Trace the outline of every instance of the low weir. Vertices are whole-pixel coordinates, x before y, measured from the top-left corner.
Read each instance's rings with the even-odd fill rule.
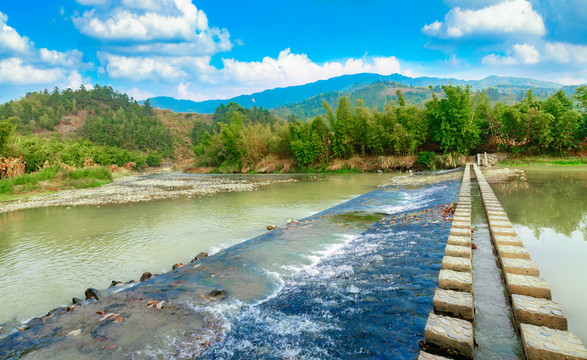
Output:
[[[587,359],[587,350],[577,335],[567,331],[567,320],[559,304],[551,300],[551,291],[547,283],[540,276],[539,269],[521,242],[501,205],[476,164],[473,167],[486,215],[492,242],[501,271],[510,308],[504,307],[502,317],[510,317],[521,339],[523,357],[527,360],[572,360]],[[476,245],[472,242],[470,165],[466,165],[464,173],[460,193],[442,264],[442,269],[439,276],[439,287],[436,291],[433,304],[434,312],[429,315],[425,330],[425,340],[419,359],[423,360],[460,359],[477,359],[474,329],[480,329],[474,325],[475,311],[473,292],[473,269],[471,249],[476,249]],[[509,354],[516,359],[516,354]],[[509,358],[502,355],[498,358]]]

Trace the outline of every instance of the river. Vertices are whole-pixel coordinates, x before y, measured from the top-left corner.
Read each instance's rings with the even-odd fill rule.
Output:
[[[423,337],[423,328],[431,304],[450,223],[426,212],[457,197],[458,181],[450,181],[420,189],[392,189],[365,194],[390,178],[386,175],[358,174],[314,177],[295,176],[299,182],[273,184],[253,192],[220,194],[194,199],[181,199],[128,205],[33,209],[0,216],[0,288],[2,321],[29,319],[61,304],[69,304],[71,296],[81,296],[86,287],[106,288],[112,280],[137,279],[143,271],[168,271],[173,263],[187,262],[200,251],[219,252],[204,262],[205,268],[186,269],[183,273],[198,271],[196,283],[226,288],[231,300],[211,306],[179,288],[167,278],[155,279],[156,285],[188,306],[186,317],[176,319],[175,332],[190,326],[190,314],[197,314],[214,328],[209,337],[193,341],[160,331],[162,324],[152,323],[159,334],[137,348],[137,339],[143,339],[152,329],[120,333],[111,354],[84,347],[87,356],[192,358],[195,353],[211,359],[278,358],[414,358],[418,351],[417,341]],[[525,168],[529,180],[492,185],[516,229],[568,317],[570,329],[586,340],[587,318],[584,311],[586,262],[587,176],[586,168]],[[79,351],[63,342],[38,356],[62,354],[78,357]],[[293,226],[268,232],[264,229],[267,224],[282,226],[288,218],[307,219]],[[142,283],[134,292],[150,291]]]
[[[256,191],[224,193],[192,199],[185,198],[120,205],[64,207],[51,207],[0,214],[0,324],[10,321],[23,321],[43,314],[59,305],[69,305],[73,296],[83,298],[84,290],[90,286],[100,289],[108,287],[112,280],[123,281],[138,280],[143,272],[161,273],[169,271],[174,263],[187,262],[200,252],[214,252],[264,233],[268,224],[283,226],[288,218],[299,219],[320,211],[372,190],[389,179],[390,175],[372,174],[346,174],[342,175],[267,175],[262,179],[295,179],[299,181],[271,184]]]

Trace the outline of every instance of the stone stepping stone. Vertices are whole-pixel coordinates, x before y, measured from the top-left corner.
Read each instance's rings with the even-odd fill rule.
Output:
[[[534,276],[539,276],[539,269],[537,265],[533,260],[524,259],[506,258],[502,258],[502,266],[505,273],[525,275]]]
[[[436,314],[454,317],[473,322],[474,317],[474,311],[473,296],[467,292],[460,292],[451,290],[437,289],[433,299],[433,306]]]
[[[472,272],[472,264],[471,259],[464,257],[444,256],[442,262],[442,269],[446,270],[450,270],[466,272]]]
[[[507,220],[497,220],[493,218],[489,218],[488,220],[491,227],[502,228],[513,228],[512,224]]]
[[[538,277],[514,274],[506,274],[506,286],[509,294],[511,295],[516,294],[530,296],[540,298],[551,299],[551,291],[549,285],[542,279]]]
[[[573,333],[545,327],[526,324],[520,324],[523,350],[527,360],[540,360],[544,359],[561,360],[583,360],[587,359],[587,350],[578,336]]]
[[[471,215],[457,215],[453,217],[453,223],[456,222],[466,222],[471,223]]]
[[[524,323],[539,326],[544,326],[555,329],[566,331],[568,330],[567,320],[559,304],[551,300],[515,294],[512,297],[512,307],[517,324],[521,324]]]
[[[467,272],[459,272],[451,270],[441,270],[439,274],[439,287],[443,289],[461,291],[465,291],[473,294],[473,278],[471,273]]]
[[[450,245],[450,244],[446,246],[445,251],[445,256],[461,257],[471,259],[472,257],[472,250],[471,246]]]
[[[461,221],[460,219],[456,220],[453,217],[452,226],[453,227],[466,229],[470,229],[471,227],[471,222],[469,221]]]
[[[498,244],[497,247],[498,256],[500,259],[505,258],[513,258],[526,259],[530,259],[530,255],[526,248],[521,246],[517,246],[503,245]]]
[[[469,359],[473,359],[474,353],[473,328],[472,324],[467,321],[455,318],[438,315],[430,313],[425,328],[425,343],[444,352],[451,357],[460,357]]]
[[[450,245],[455,245],[466,246],[471,247],[471,238],[472,237],[468,236],[449,235],[447,243]]]
[[[492,214],[487,216],[488,220],[506,221],[509,221],[509,217],[508,219],[507,215],[494,215]]]
[[[517,246],[519,247],[524,246],[522,241],[516,236],[500,235],[494,235],[493,238],[496,244],[500,245]]]
[[[471,235],[471,229],[465,229],[453,227],[451,227],[449,234],[449,235],[464,236],[468,236],[470,239]]]
[[[450,360],[452,359],[448,358],[442,356],[430,354],[426,352],[422,351],[421,350],[418,359],[419,360]]]
[[[492,226],[490,223],[490,230],[492,234],[498,235],[517,236],[517,234],[513,228],[511,228]]]

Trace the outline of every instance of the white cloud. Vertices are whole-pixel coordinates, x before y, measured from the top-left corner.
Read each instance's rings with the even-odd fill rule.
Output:
[[[125,91],[124,92],[136,100],[145,100],[149,98],[155,97],[155,95],[149,91],[139,89],[136,87],[132,88],[132,89]]]
[[[521,64],[528,65],[537,64],[540,60],[540,54],[538,50],[532,45],[528,44],[514,44],[508,53],[507,57],[495,54],[490,54],[482,58],[482,63],[489,65],[514,65]]]
[[[0,83],[21,84],[41,84],[54,83],[65,78],[65,72],[60,68],[46,69],[36,68],[30,65],[23,64],[23,60],[18,58],[9,58],[0,61]]]
[[[73,19],[74,23],[82,33],[88,36],[103,40],[152,41],[164,41],[177,40],[190,41],[194,33],[208,30],[208,23],[205,13],[194,6],[190,0],[162,0],[158,2],[148,1],[124,0],[121,5],[106,13],[102,13],[95,8],[84,12],[82,16]]]
[[[144,80],[172,81],[176,81],[180,79],[189,77],[188,73],[181,69],[178,59],[154,57],[129,57],[105,53],[98,55],[106,65],[106,70],[110,77],[126,79],[137,82]]]
[[[82,58],[83,58],[83,53],[75,49],[70,51],[62,52],[43,48],[39,50],[40,58],[44,63],[56,66],[61,66],[69,68],[78,68],[84,66]]]
[[[572,63],[584,66],[587,65],[587,46],[560,42],[549,43],[550,42],[545,44],[544,52],[546,59],[554,62],[567,64]]]
[[[182,82],[178,85],[177,90],[177,97],[180,99],[186,99],[194,101],[201,101],[208,100],[210,97],[202,95],[202,94],[190,91],[189,88],[191,84]]]
[[[432,37],[449,38],[459,38],[474,35],[519,35],[542,36],[546,33],[544,22],[542,18],[533,8],[531,3],[526,0],[507,0],[502,2],[484,7],[476,10],[466,9],[462,9],[458,7],[453,8],[447,13],[443,22],[436,21],[430,24],[426,24],[422,29],[424,33]]]
[[[17,54],[23,54],[28,52],[32,46],[32,45],[27,37],[20,36],[18,32],[13,28],[7,25],[8,17],[0,11],[0,54],[8,54],[12,55]]]
[[[260,62],[243,62],[232,59],[223,59],[224,67],[221,71],[225,80],[232,80],[243,86],[249,86],[256,91],[265,88],[284,86],[298,85],[342,75],[368,72],[386,75],[400,71],[399,61],[394,57],[375,57],[368,61],[362,58],[349,60],[342,62],[328,62],[321,65],[314,63],[304,54],[295,54],[286,49],[281,52],[277,58],[266,57]]]

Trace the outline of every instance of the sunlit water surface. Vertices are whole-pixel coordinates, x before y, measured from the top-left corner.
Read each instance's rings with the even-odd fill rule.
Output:
[[[71,304],[72,296],[83,297],[85,289],[91,286],[100,289],[107,288],[113,280],[121,281],[138,280],[143,272],[159,273],[169,271],[174,263],[187,262],[200,252],[215,252],[264,233],[268,224],[283,226],[288,218],[299,219],[325,209],[374,189],[389,179],[390,175],[366,174],[350,174],[333,176],[269,175],[262,178],[279,179],[295,178],[300,181],[272,184],[251,192],[223,193],[191,199],[184,198],[133,204],[100,206],[58,207],[25,210],[0,215],[0,324],[9,321],[17,322],[41,315],[58,306]]]

